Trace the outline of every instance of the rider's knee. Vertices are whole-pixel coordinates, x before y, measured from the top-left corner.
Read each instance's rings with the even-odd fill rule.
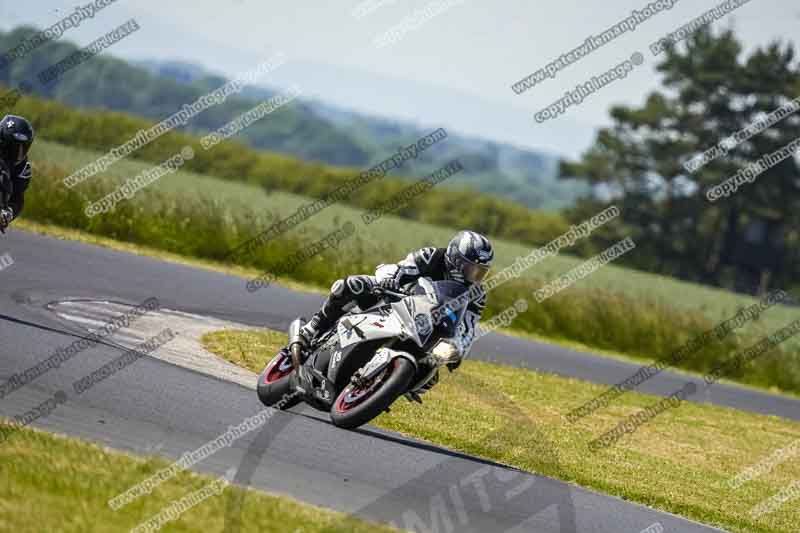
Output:
[[[350,296],[357,297],[364,293],[369,291],[369,279],[365,276],[348,276],[344,281],[345,289]]]
[[[349,302],[355,301],[369,293],[371,289],[371,282],[369,276],[364,276],[354,275],[335,281],[331,287],[330,292],[330,301],[335,304],[339,305],[343,305]]]

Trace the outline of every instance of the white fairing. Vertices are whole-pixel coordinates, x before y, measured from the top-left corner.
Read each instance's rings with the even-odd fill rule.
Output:
[[[365,366],[360,369],[359,373],[366,379],[370,379],[376,375],[381,370],[388,365],[392,357],[392,353],[393,351],[386,348],[382,348],[378,350],[369,362]]]
[[[400,322],[393,314],[388,316],[381,316],[373,314],[355,314],[345,317],[352,325],[357,326],[359,330],[363,333],[364,337],[360,337],[353,329],[350,329],[344,324],[345,320],[339,320],[337,332],[340,340],[340,345],[342,348],[363,341],[391,337],[405,336],[405,331]]]
[[[398,351],[384,347],[377,350],[371,360],[363,367],[358,371],[364,379],[370,379],[374,377],[388,365],[395,358],[402,358],[406,359],[413,364],[416,369],[417,363],[413,356],[405,352]]]

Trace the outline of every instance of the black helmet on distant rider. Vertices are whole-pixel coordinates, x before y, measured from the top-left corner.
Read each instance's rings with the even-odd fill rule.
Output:
[[[448,245],[445,256],[450,278],[470,284],[479,283],[484,280],[490,269],[494,255],[492,245],[486,237],[474,231],[465,230],[456,234]]]
[[[7,165],[16,166],[26,160],[30,148],[34,139],[34,131],[32,126],[25,118],[13,115],[6,115],[0,122],[0,157]]]

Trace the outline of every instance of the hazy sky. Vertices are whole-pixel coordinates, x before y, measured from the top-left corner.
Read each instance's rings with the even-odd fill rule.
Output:
[[[660,84],[648,45],[719,3],[715,1],[679,0],[671,10],[663,12],[522,95],[515,95],[510,85],[626,17],[648,4],[648,0],[527,2],[522,0],[371,0],[380,7],[360,19],[351,13],[363,1],[290,1],[226,0],[215,2],[192,0],[119,0],[62,37],[85,45],[133,16],[142,29],[105,52],[127,58],[177,59],[193,62],[232,76],[253,67],[276,51],[284,51],[289,62],[263,81],[272,86],[297,82],[307,94],[347,108],[410,119],[424,126],[438,127],[573,156],[590,145],[597,127],[607,124],[607,108],[614,103],[636,104]],[[715,24],[717,28],[732,26],[750,49],[777,39],[799,43],[800,5],[796,0],[752,0]],[[587,98],[582,105],[553,120],[539,125],[532,115],[562,96],[564,92],[621,62],[640,50],[646,63],[624,79]],[[23,23],[46,27],[90,0],[38,0],[13,3],[5,0],[0,3],[0,23],[4,29]],[[451,4],[443,13],[427,21],[390,46],[376,47],[373,40],[420,8],[438,2]]]

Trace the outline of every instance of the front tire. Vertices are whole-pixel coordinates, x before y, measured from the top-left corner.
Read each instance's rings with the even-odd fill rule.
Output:
[[[345,387],[333,403],[330,413],[331,419],[336,426],[346,429],[353,429],[366,423],[379,415],[391,405],[399,396],[405,393],[416,372],[414,365],[404,357],[397,357],[363,389],[350,384]]]
[[[300,403],[302,399],[298,393],[287,400],[289,394],[294,392],[291,382],[291,378],[295,371],[292,365],[291,356],[284,351],[281,351],[269,362],[258,378],[257,387],[258,396],[261,402],[267,406],[274,406],[280,402],[279,409],[286,410]]]

